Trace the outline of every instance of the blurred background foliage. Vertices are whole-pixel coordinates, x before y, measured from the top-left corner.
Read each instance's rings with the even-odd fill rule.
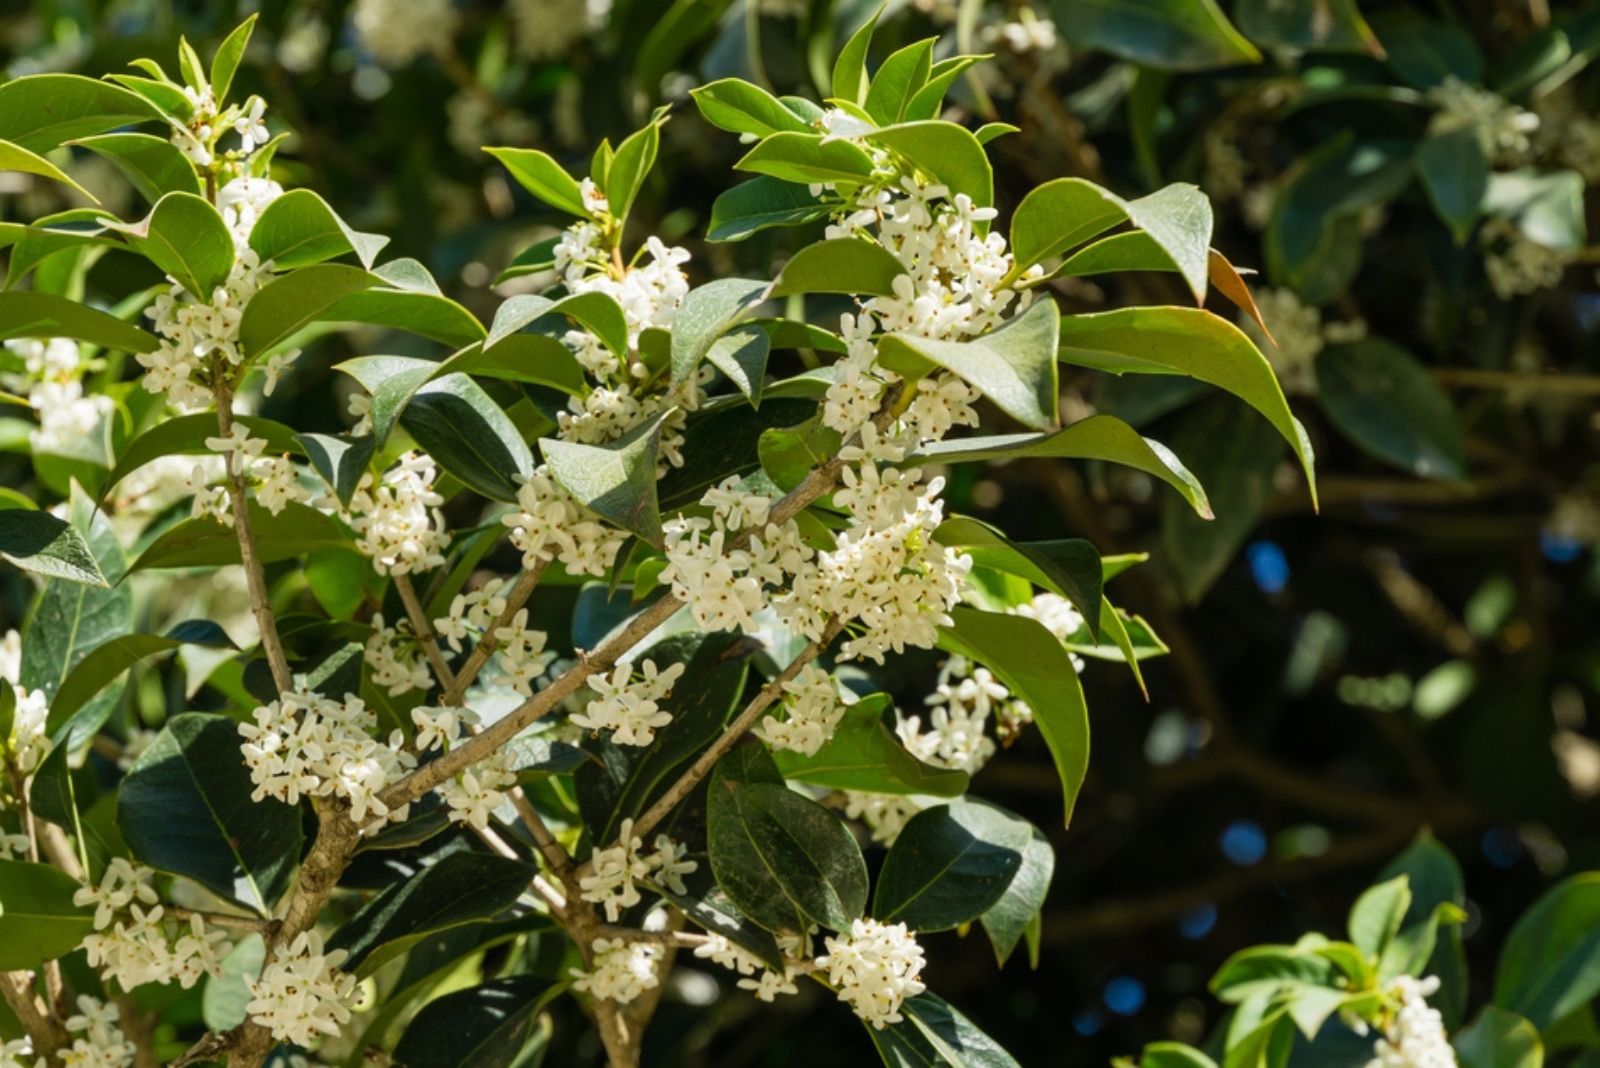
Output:
[[[982,937],[931,946],[930,982],[1028,1064],[1095,1064],[1164,1036],[1200,1041],[1220,1019],[1204,982],[1239,947],[1340,927],[1350,900],[1424,828],[1453,849],[1466,871],[1475,1002],[1486,994],[1495,948],[1516,915],[1560,874],[1600,865],[1600,295],[1586,221],[1600,169],[1600,5],[1544,0],[1040,0],[890,0],[876,48],[937,36],[939,55],[973,49],[995,54],[952,94],[966,120],[1018,126],[994,146],[1002,209],[1047,178],[1079,174],[1133,196],[1174,180],[1199,183],[1217,204],[1217,246],[1251,278],[1273,340],[1263,342],[1318,450],[1323,509],[1313,516],[1280,441],[1245,407],[1183,381],[1135,392],[1091,371],[1064,375],[1066,414],[1112,411],[1172,445],[1209,489],[1220,519],[1204,524],[1138,475],[1028,460],[958,477],[951,507],[995,520],[1017,539],[1088,536],[1104,554],[1149,550],[1153,561],[1124,578],[1123,598],[1169,642],[1171,656],[1147,664],[1148,704],[1123,672],[1090,673],[1096,737],[1090,779],[1072,830],[1052,832],[1059,859],[1037,971],[1017,957],[997,977]],[[247,12],[261,12],[240,88],[266,97],[273,126],[296,131],[278,158],[289,179],[320,191],[356,228],[385,233],[481,315],[539,278],[500,278],[515,253],[560,226],[508,180],[481,145],[539,145],[578,171],[600,138],[625,136],[662,102],[674,105],[657,169],[630,225],[693,249],[695,278],[764,271],[796,235],[772,230],[737,245],[703,240],[712,202],[741,146],[684,106],[688,87],[730,74],[808,95],[839,42],[877,7],[857,0],[379,0],[282,2],[0,2],[0,51],[7,77],[48,70],[116,70],[136,55],[171,55],[178,33],[213,44]],[[860,1047],[855,1020],[811,990],[772,1009],[733,997],[704,1012],[716,981],[683,968],[651,1032],[650,1065],[787,1065]],[[331,365],[363,346],[360,333],[325,338],[266,406],[339,417]],[[1047,754],[992,763],[981,775],[984,794],[1047,825],[1058,801]],[[1057,295],[1077,311],[1186,298],[1173,275],[1062,278]],[[57,185],[0,175],[0,220],[74,206]],[[73,174],[121,213],[128,188],[90,157]],[[1573,1022],[1575,1039],[1596,1029],[1587,1012]]]

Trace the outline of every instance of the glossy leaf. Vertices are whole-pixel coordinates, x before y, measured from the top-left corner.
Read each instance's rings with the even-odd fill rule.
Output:
[[[735,164],[735,169],[801,184],[845,182],[860,182],[870,178],[873,168],[871,156],[859,146],[848,140],[825,140],[822,135],[791,132],[782,132],[763,139]]]
[[[762,230],[774,227],[797,226],[827,218],[834,205],[813,196],[805,185],[764,175],[758,175],[719,194],[713,203],[707,229],[707,239],[714,242],[740,241]]]
[[[922,810],[908,821],[889,850],[878,876],[872,911],[883,922],[903,922],[916,931],[945,931],[977,919],[998,902],[1020,869],[1034,829],[1024,820],[987,803],[973,800],[957,800]]]
[[[258,545],[258,554],[264,564],[295,558],[317,550],[347,545],[350,539],[334,519],[306,505],[291,502],[276,516],[252,501],[250,505],[252,526]],[[237,534],[231,529],[211,517],[185,520],[168,529],[147,546],[130,568],[130,572],[170,568],[218,567],[238,564],[240,560]]]
[[[1316,358],[1316,374],[1322,406],[1335,426],[1370,455],[1422,477],[1462,478],[1466,470],[1464,434],[1453,405],[1423,366],[1406,351],[1380,338],[1369,338],[1328,347]]]
[[[193,414],[174,416],[157,423],[130,441],[117,456],[116,464],[102,485],[102,497],[110,497],[114,488],[126,477],[147,464],[165,457],[183,455],[216,455],[205,445],[205,439],[217,437],[217,419],[213,412],[202,412]],[[268,455],[300,452],[293,429],[281,423],[260,416],[234,416],[234,422],[248,430],[251,437],[267,442],[264,452]]]
[[[1023,543],[1013,542],[997,529],[969,517],[951,516],[933,532],[934,540],[971,557],[976,565],[1023,577],[1034,585],[1067,598],[1091,623],[1091,631],[1098,637],[1102,579],[1101,559],[1091,542],[1081,539],[1065,539],[1047,542]]]
[[[151,260],[156,266],[176,280],[191,294],[208,299],[215,288],[225,281],[233,267],[235,258],[233,236],[215,207],[203,197],[188,192],[173,192],[163,196],[141,222],[121,228],[131,246]]]
[[[303,328],[320,319],[343,298],[384,283],[383,278],[359,268],[333,264],[318,264],[282,274],[261,288],[245,308],[240,324],[239,342],[247,356],[262,357],[278,347]]]
[[[1106,189],[1080,178],[1057,178],[1032,189],[1018,205],[1011,221],[1010,243],[1018,272],[1061,254],[1125,221],[1128,217],[1126,201]]]
[[[0,86],[0,138],[35,152],[45,152],[69,140],[100,134],[129,124],[161,118],[160,113],[139,95],[107,82],[71,74],[40,74],[16,78]]]
[[[932,55],[935,39],[929,38],[905,46],[895,51],[884,59],[872,76],[862,106],[869,116],[880,125],[889,125],[899,122],[914,95],[925,85],[931,73]]]
[[[656,461],[661,427],[668,413],[605,445],[590,445],[550,438],[540,439],[540,450],[552,478],[585,506],[603,518],[655,545],[662,539],[660,510],[656,494]]]
[[[110,314],[54,294],[35,291],[11,291],[0,293],[0,339],[23,338],[69,338],[116,350],[138,353],[147,353],[155,350],[160,343],[155,336]]]
[[[252,801],[253,783],[240,749],[241,739],[234,720],[222,715],[184,713],[172,718],[124,778],[118,797],[118,824],[134,856],[151,867],[193,879],[217,894],[266,916],[289,885],[300,855],[302,836],[298,811],[275,800]]]
[[[901,1010],[904,1020],[880,1030],[869,1028],[868,1032],[885,1064],[891,1068],[1021,1068],[999,1044],[946,1002],[933,994],[924,992],[905,1002]]]
[[[485,152],[501,162],[516,181],[542,202],[568,214],[587,219],[591,214],[583,201],[580,185],[562,166],[546,153],[535,149],[521,148],[484,148]]]
[[[0,509],[0,557],[20,569],[49,578],[102,587],[107,586],[107,581],[82,535],[68,523],[45,511],[19,508]]]
[[[866,70],[866,62],[871,40],[882,11],[881,6],[858,28],[854,31],[841,49],[833,65],[830,80],[829,96],[860,104],[865,100],[869,82]]]
[[[713,345],[731,326],[747,316],[752,309],[766,299],[769,293],[769,284],[758,280],[725,277],[692,289],[684,298],[671,326],[671,378],[674,383],[687,382],[695,373]]]
[[[1057,421],[1058,379],[1056,360],[1058,331],[1062,321],[1052,301],[1041,301],[994,330],[968,342],[938,341],[907,334],[888,334],[879,340],[879,360],[886,368],[908,377],[920,377],[935,367],[952,372],[980,391],[1011,417],[1034,430],[1046,430]]]
[[[983,147],[969,131],[956,124],[935,120],[902,123],[877,130],[863,136],[864,140],[897,153],[947,187],[952,195],[965,193],[979,208],[993,205],[993,171]]]
[[[400,417],[400,424],[441,467],[470,488],[490,498],[505,501],[515,500],[521,477],[531,474],[534,466],[532,454],[513,421],[485,390],[466,375],[452,374],[426,383],[414,392]]]
[[[0,860],[0,971],[37,970],[43,962],[61,957],[75,949],[84,936],[93,931],[93,910],[73,904],[72,898],[79,885],[74,879],[55,867],[18,860]]]
[[[271,261],[279,272],[310,265],[353,252],[363,268],[370,268],[378,253],[389,242],[385,236],[354,231],[317,193],[304,189],[296,189],[285,193],[273,200],[261,213],[249,235],[249,244],[263,262]]]
[[[1084,0],[1055,6],[1058,23],[1069,40],[1080,47],[1104,50],[1126,59],[1163,69],[1196,70],[1258,62],[1261,54],[1227,20],[1215,0]]]
[[[760,87],[738,78],[724,78],[691,90],[692,98],[706,120],[721,129],[738,134],[750,134],[760,137],[784,131],[809,132],[810,126],[775,97]]]
[[[613,296],[598,292],[587,292],[553,300],[534,294],[525,294],[512,297],[499,307],[484,343],[485,350],[492,349],[502,341],[529,327],[548,319],[559,321],[570,319],[600,339],[613,354],[623,355],[628,349],[628,325],[622,309]]]
[[[144,133],[118,132],[77,139],[73,144],[91,151],[111,162],[146,200],[153,204],[168,192],[203,193],[203,187],[192,163],[168,139]]]
[[[956,797],[965,792],[969,779],[967,772],[928,765],[910,754],[883,719],[890,698],[880,694],[859,699],[847,709],[831,737],[815,754],[807,755],[788,750],[776,750],[771,756],[785,778],[835,789],[887,794]]]
[[[67,186],[90,201],[98,203],[96,198],[47,159],[25,148],[7,141],[0,140],[0,172],[18,172],[40,176]]]
[[[1003,966],[1024,936],[1029,926],[1038,919],[1047,896],[1055,865],[1055,853],[1049,842],[1037,828],[1031,828],[1031,839],[1023,851],[1022,864],[999,899],[981,917],[982,924],[994,949],[998,965]]]
[[[1494,983],[1493,1002],[1499,1008],[1520,1014],[1543,1032],[1600,993],[1600,873],[1590,872],[1566,878],[1541,896],[1514,924],[1502,948]]]
[[[1078,675],[1061,643],[1035,619],[958,606],[951,611],[953,625],[941,629],[940,647],[985,665],[1018,697],[1032,708],[1035,722],[1050,751],[1062,786],[1065,813],[1064,820],[1069,821],[1086,773],[1089,750],[1089,724],[1086,705]]]
[[[860,238],[846,237],[821,241],[803,248],[785,264],[773,286],[770,296],[780,297],[798,293],[827,293],[893,295],[895,278],[907,273],[899,259],[875,241]]]
[[[1432,135],[1421,142],[1416,150],[1416,163],[1423,186],[1438,213],[1450,228],[1457,244],[1463,246],[1481,215],[1489,180],[1490,164],[1475,128],[1469,126]]]
[[[500,979],[448,993],[424,1006],[407,1026],[394,1051],[395,1062],[411,1068],[510,1068],[518,1062],[545,1006],[563,987],[529,974]]]

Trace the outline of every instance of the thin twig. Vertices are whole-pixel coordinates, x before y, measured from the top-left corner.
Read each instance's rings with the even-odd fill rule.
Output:
[[[36,993],[32,973],[24,971],[0,972],[0,996],[10,1008],[30,1040],[35,1055],[45,1061],[53,1060],[57,1052],[68,1045],[69,1037],[62,1023],[53,1017],[43,1001]]]
[[[548,564],[541,560],[535,566],[524,571],[507,597],[505,609],[480,638],[440,701],[446,706],[459,705],[478,674],[498,647],[498,630],[510,626],[515,616],[525,605],[537,586]]]
[[[455,687],[455,679],[439,648],[431,623],[421,605],[409,575],[405,573],[392,574],[393,583],[400,596],[417,641],[421,647],[442,690],[448,692]]]
[[[274,683],[280,693],[293,690],[293,678],[277,629],[253,532],[242,465],[229,455],[227,483],[231,509],[252,610]],[[218,436],[225,438],[231,437],[233,425],[232,395],[227,387],[216,389]]]
[[[1600,395],[1600,375],[1583,375],[1537,372],[1520,372],[1455,368],[1436,368],[1431,371],[1433,379],[1444,385],[1515,392],[1530,392],[1581,395]]]
[[[186,922],[192,917],[198,917],[207,925],[226,929],[258,932],[270,930],[275,927],[277,921],[238,915],[191,909],[175,906],[167,906],[164,910],[166,915],[177,920]]]

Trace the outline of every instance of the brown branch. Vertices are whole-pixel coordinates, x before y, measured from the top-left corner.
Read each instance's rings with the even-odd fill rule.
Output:
[[[44,1002],[36,992],[32,973],[24,971],[0,972],[0,996],[11,1009],[28,1037],[35,1055],[46,1061],[53,1061],[57,1052],[70,1044],[68,1035],[63,1024],[52,1016]]]
[[[1510,392],[1549,393],[1583,396],[1600,394],[1600,375],[1588,375],[1534,372],[1523,372],[1454,368],[1437,368],[1430,370],[1433,379],[1443,385],[1477,389],[1498,390]]]
[[[252,528],[242,463],[236,463],[236,458],[231,455],[226,458],[228,471],[227,482],[230,504],[253,615],[257,624],[261,642],[275,685],[280,693],[293,691],[293,678],[277,629]],[[232,396],[229,387],[223,386],[215,390],[219,436],[225,438],[231,437],[233,425]]]
[[[442,690],[448,692],[455,687],[455,679],[439,648],[431,623],[421,605],[409,575],[405,573],[394,573],[391,577],[409,619],[417,642],[421,647]]]
[[[548,563],[541,560],[534,566],[524,571],[507,597],[505,609],[480,638],[440,701],[445,706],[459,705],[478,674],[498,647],[499,641],[497,631],[510,625],[515,615],[525,605],[537,586]]]

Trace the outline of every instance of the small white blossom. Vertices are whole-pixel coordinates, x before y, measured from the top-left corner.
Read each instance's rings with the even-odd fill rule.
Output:
[[[782,689],[786,695],[783,703],[784,719],[768,716],[756,726],[753,732],[770,746],[809,755],[817,753],[831,738],[848,707],[837,683],[827,671],[814,664],[807,664],[793,680],[783,683]]]
[[[648,659],[643,662],[641,675],[634,676],[632,661],[619,661],[610,675],[597,674],[588,679],[588,686],[597,695],[582,711],[571,716],[571,723],[589,730],[612,730],[612,742],[625,745],[647,745],[654,740],[656,730],[671,722],[672,715],[659,706],[671,691],[673,683],[684,673],[684,664],[675,663],[659,671],[653,661]]]
[[[887,925],[870,918],[854,920],[848,934],[826,937],[827,954],[817,958],[816,963],[827,971],[828,979],[839,998],[849,1004],[859,1017],[878,1030],[902,1020],[900,1009],[904,1001],[923,992],[925,988],[919,977],[925,962],[924,953],[904,924]]]
[[[437,790],[449,809],[448,818],[452,821],[468,824],[481,830],[486,828],[494,811],[508,802],[508,791],[517,784],[517,776],[510,766],[512,758],[508,750],[501,749],[459,773],[439,786]]]
[[[1436,976],[1423,979],[1402,976],[1390,981],[1385,993],[1397,1000],[1398,1004],[1382,1035],[1375,1041],[1373,1055],[1365,1068],[1456,1068],[1457,1060],[1439,1012],[1427,1004],[1426,997],[1439,991],[1440,981]]]
[[[589,969],[573,969],[575,989],[587,992],[598,1000],[609,1000],[619,1004],[631,1002],[645,991],[658,985],[657,965],[664,956],[664,947],[646,942],[599,938],[592,942],[593,959]]]
[[[338,970],[348,954],[343,950],[325,952],[321,936],[315,930],[303,932],[287,945],[279,944],[258,979],[245,978],[252,996],[245,1009],[256,1023],[268,1029],[275,1039],[309,1047],[324,1036],[339,1036],[342,1026],[349,1022],[356,997],[356,976]]]

